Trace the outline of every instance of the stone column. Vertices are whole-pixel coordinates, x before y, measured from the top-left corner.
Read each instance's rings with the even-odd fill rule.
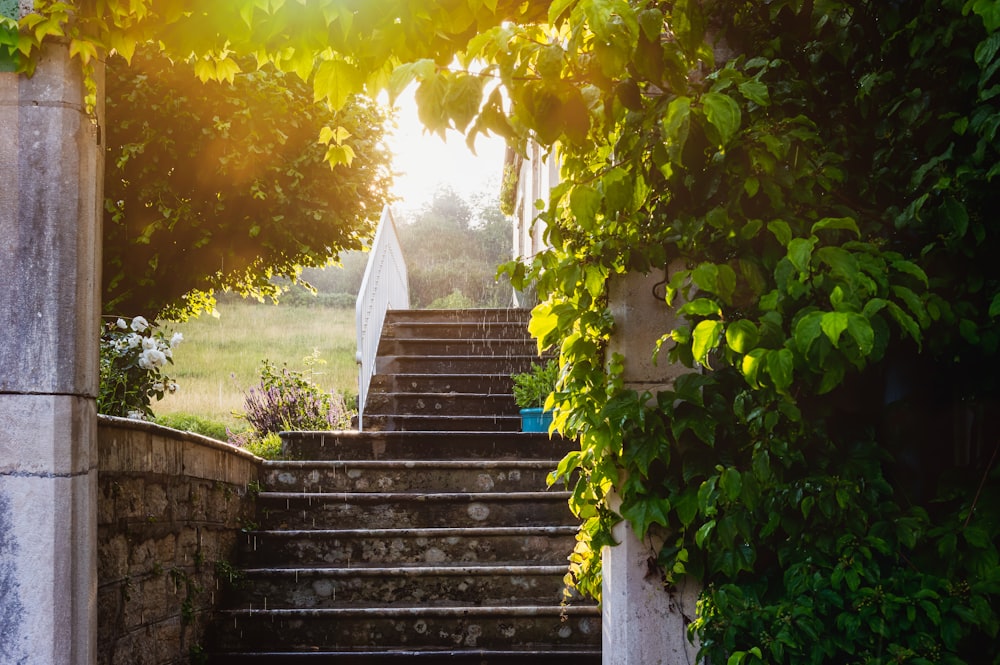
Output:
[[[0,72],[0,341],[0,662],[21,665],[91,665],[96,662],[96,429],[96,399],[98,380],[100,221],[103,147],[96,114],[89,114],[83,106],[84,89],[79,62],[70,60],[65,43],[46,46],[33,77]],[[21,0],[22,14],[32,5]]]
[[[619,545],[602,550],[602,622],[603,665],[694,665],[697,648],[687,640],[686,627],[695,616],[695,604],[700,588],[696,580],[684,579],[675,587],[666,587],[654,563],[664,538],[651,529],[646,542],[640,541],[628,522],[621,522],[614,527],[613,536]],[[654,291],[665,274],[630,274],[614,277],[609,289],[609,306],[615,321],[615,329],[609,344],[608,354],[619,353],[624,357],[624,378],[626,386],[638,392],[668,388],[677,377],[691,369],[670,364],[664,351],[656,364],[651,359],[658,338],[674,326],[673,312]]]

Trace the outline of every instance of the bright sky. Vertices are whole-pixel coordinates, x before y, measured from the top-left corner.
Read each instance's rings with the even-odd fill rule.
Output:
[[[393,169],[396,173],[394,192],[400,199],[394,206],[404,213],[418,210],[432,199],[434,193],[440,186],[449,186],[467,201],[474,194],[484,191],[498,199],[505,152],[504,141],[501,137],[478,135],[475,155],[466,146],[464,135],[449,130],[446,142],[437,135],[426,132],[418,117],[411,86],[396,100],[398,128],[389,139],[389,145],[394,154]]]

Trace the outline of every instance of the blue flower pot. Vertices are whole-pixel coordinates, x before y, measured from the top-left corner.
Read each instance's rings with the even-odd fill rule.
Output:
[[[520,411],[522,426],[522,432],[536,432],[547,433],[552,420],[552,412],[544,412],[542,408],[527,408]]]

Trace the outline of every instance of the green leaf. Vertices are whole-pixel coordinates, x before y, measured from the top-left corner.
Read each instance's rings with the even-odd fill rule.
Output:
[[[663,139],[667,149],[667,154],[670,163],[682,165],[681,157],[688,137],[690,124],[690,114],[691,98],[683,96],[679,96],[670,102],[660,124]]]
[[[792,233],[789,224],[783,220],[777,219],[768,223],[767,227],[782,246],[786,246],[792,241]]]
[[[725,93],[710,92],[703,95],[701,100],[708,122],[718,131],[721,145],[727,145],[739,129],[741,122],[741,112],[737,103]]]
[[[767,85],[757,80],[748,80],[738,86],[739,92],[748,100],[762,107],[767,107],[770,103]]]
[[[313,81],[315,102],[325,98],[334,109],[342,109],[348,97],[359,89],[361,81],[359,71],[346,61],[339,60],[325,60],[318,67]]]
[[[483,99],[483,78],[473,75],[460,75],[451,80],[447,87],[446,93],[443,100],[444,111],[453,121],[457,130],[464,131],[478,112]]]
[[[791,385],[793,377],[794,358],[792,353],[788,348],[783,348],[769,354],[767,358],[767,370],[776,389],[780,392],[786,392]]]
[[[698,547],[702,547],[705,541],[716,527],[716,520],[712,519],[703,524],[697,531],[695,535],[695,542]]]
[[[988,312],[989,318],[995,318],[1000,315],[1000,292],[994,296],[989,308]]]
[[[865,316],[855,313],[848,313],[848,319],[847,332],[852,337],[862,353],[866,356],[872,353],[874,346],[874,330],[870,322]]]
[[[742,477],[739,471],[733,467],[729,467],[724,470],[720,476],[719,485],[720,489],[729,501],[734,501],[740,496],[742,489]]]
[[[760,387],[758,376],[760,369],[766,365],[766,359],[770,352],[769,350],[761,348],[755,348],[745,355],[741,364],[741,370],[746,380],[750,386],[756,388]]]
[[[665,498],[649,497],[641,497],[622,506],[621,513],[622,517],[629,521],[635,529],[637,536],[641,539],[645,538],[649,528],[654,523],[663,526],[667,526],[670,507],[669,500]]]
[[[850,217],[831,218],[827,217],[820,220],[814,223],[811,229],[811,233],[814,234],[818,231],[823,230],[848,230],[853,232],[855,236],[860,238],[860,231],[855,220]]]
[[[711,316],[721,316],[722,310],[720,306],[716,301],[706,298],[698,298],[685,304],[678,309],[678,313],[684,315]]]
[[[792,239],[787,246],[788,257],[795,268],[802,272],[808,272],[813,248],[816,242],[816,237],[807,239],[801,238]]]
[[[848,314],[841,312],[825,312],[820,319],[820,327],[835,348],[838,348],[840,336],[848,327]]]
[[[570,210],[576,223],[584,230],[593,230],[595,226],[596,215],[601,203],[600,193],[588,185],[576,185],[570,195]]]
[[[699,323],[695,328],[693,332],[693,336],[692,351],[695,361],[700,363],[709,368],[708,356],[710,352],[718,346],[720,342],[720,338],[724,325],[721,321],[711,320],[706,320]]]
[[[728,346],[738,353],[746,354],[756,346],[759,340],[759,333],[756,325],[752,322],[746,319],[740,319],[730,324],[726,329],[726,342]]]

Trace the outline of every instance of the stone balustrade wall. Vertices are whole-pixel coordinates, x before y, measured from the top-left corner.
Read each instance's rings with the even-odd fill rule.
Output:
[[[203,662],[204,632],[230,577],[241,528],[249,525],[254,517],[254,503],[260,460],[247,452],[208,438],[138,421],[101,417],[98,428],[99,468],[98,515],[98,665],[161,665]]]

